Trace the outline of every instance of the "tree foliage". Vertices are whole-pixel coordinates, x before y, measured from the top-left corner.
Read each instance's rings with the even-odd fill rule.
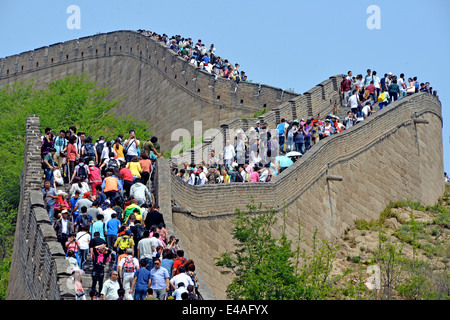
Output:
[[[109,100],[108,96],[112,89],[101,88],[84,74],[69,75],[64,78],[48,83],[45,89],[34,89],[34,80],[26,82],[19,82],[0,88],[0,111],[3,116],[0,119],[0,147],[3,151],[0,168],[0,219],[1,250],[0,265],[7,266],[9,261],[2,261],[11,255],[14,232],[15,218],[20,197],[20,177],[23,166],[26,126],[26,120],[29,115],[34,114],[40,116],[41,133],[45,127],[50,127],[57,135],[61,129],[68,130],[70,126],[76,126],[79,131],[85,132],[87,136],[91,136],[96,140],[101,134],[107,139],[113,139],[120,133],[126,135],[130,129],[136,130],[136,135],[142,139],[149,139],[151,134],[148,123],[136,120],[130,116],[118,117],[112,110],[122,99]],[[1,286],[4,287],[5,274],[2,268]],[[2,293],[4,288],[0,288]]]
[[[235,251],[222,253],[216,260],[216,265],[224,268],[223,273],[232,273],[234,278],[227,288],[227,298],[238,300],[275,300],[324,299],[329,292],[327,288],[335,248],[325,241],[321,242],[313,238],[314,248],[311,254],[299,249],[293,249],[293,242],[288,240],[284,230],[274,235],[273,231],[277,220],[274,209],[262,210],[261,203],[258,207],[249,203],[247,211],[236,210],[237,216],[234,222],[233,237],[237,242]],[[301,259],[301,264],[297,263]]]

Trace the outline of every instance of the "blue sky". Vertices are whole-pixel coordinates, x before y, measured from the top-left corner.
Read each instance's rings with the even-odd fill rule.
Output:
[[[108,0],[45,0],[41,1],[21,0],[0,0],[0,58],[59,42],[110,31],[146,29],[171,36],[176,34],[201,40],[208,45],[214,42],[217,54],[239,64],[252,81],[298,92],[303,93],[329,77],[350,70],[364,74],[367,67],[381,74],[389,72],[418,77],[419,82],[429,81],[432,87],[437,90],[443,107],[444,168],[450,172],[450,129],[446,122],[450,117],[449,108],[450,94],[446,87],[449,72],[450,32],[450,0],[417,1],[353,0],[336,1],[332,0],[299,1],[289,0],[260,0],[170,1],[132,0],[126,1]],[[66,11],[71,4],[80,7],[80,29],[67,29],[66,21],[71,14]],[[375,4],[380,10],[380,29],[369,29],[366,23],[373,13],[365,10]]]

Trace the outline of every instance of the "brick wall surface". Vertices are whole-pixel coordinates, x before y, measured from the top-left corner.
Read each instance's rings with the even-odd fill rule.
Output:
[[[403,99],[378,112],[360,124],[340,134],[322,140],[294,165],[287,169],[273,182],[267,183],[190,186],[173,176],[171,181],[173,208],[172,219],[175,231],[186,246],[216,298],[225,299],[225,290],[230,278],[221,274],[214,264],[214,260],[221,252],[233,250],[231,235],[233,217],[236,208],[243,210],[250,201],[277,210],[278,218],[282,221],[282,209],[286,209],[286,231],[290,239],[296,240],[300,223],[307,245],[317,227],[319,237],[330,240],[336,240],[348,226],[352,226],[355,219],[374,220],[391,200],[413,199],[430,206],[444,193],[441,107],[438,99],[428,94],[419,94]],[[343,179],[332,179],[339,176]]]

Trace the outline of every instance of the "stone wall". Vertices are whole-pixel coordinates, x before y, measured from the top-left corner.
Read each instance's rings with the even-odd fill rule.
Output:
[[[175,231],[186,247],[215,296],[219,299],[225,298],[225,289],[231,278],[221,274],[214,264],[214,258],[223,252],[233,250],[232,231],[235,208],[244,210],[249,201],[276,209],[279,220],[279,228],[285,219],[288,238],[296,240],[300,223],[305,240],[311,239],[316,227],[320,238],[331,240],[339,238],[347,227],[352,226],[356,219],[372,220],[378,218],[380,213],[390,201],[409,199],[416,200],[426,205],[433,205],[444,192],[443,171],[442,124],[441,105],[437,98],[424,92],[403,99],[378,112],[353,128],[322,140],[294,165],[287,169],[272,182],[268,183],[191,186],[172,176],[171,184],[173,207],[172,221]],[[282,215],[283,208],[287,214]]]
[[[265,107],[271,109],[300,95],[266,85],[241,82],[235,92],[234,82],[220,78],[217,79],[212,75],[189,64],[160,42],[134,31],[116,31],[59,43],[0,59],[0,87],[20,81],[35,79],[35,87],[44,88],[47,83],[71,74],[85,73],[102,87],[107,86],[113,90],[109,96],[110,99],[124,97],[114,111],[119,115],[132,115],[151,124],[153,134],[159,137],[162,147],[167,149],[176,143],[170,141],[172,131],[177,128],[184,128],[192,132],[194,120],[202,121],[205,128],[219,127],[225,121],[251,115]]]
[[[17,216],[14,246],[6,300],[57,300],[74,299],[74,292],[67,284],[67,280],[70,276],[70,267],[60,243],[57,241],[55,233],[50,223],[41,192],[43,171],[40,164],[40,138],[41,134],[39,117],[31,114],[27,119],[27,125],[23,171],[21,177],[20,203]]]

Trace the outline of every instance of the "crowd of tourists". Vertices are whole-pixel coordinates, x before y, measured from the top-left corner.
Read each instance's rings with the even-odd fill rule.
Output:
[[[342,81],[340,85],[340,92],[342,104],[346,115],[342,120],[335,114],[329,114],[324,119],[320,119],[320,115],[307,119],[293,119],[289,121],[284,119],[274,128],[269,128],[268,124],[257,121],[255,127],[251,128],[246,132],[238,131],[233,139],[227,141],[223,150],[212,150],[209,157],[200,163],[184,163],[184,168],[174,168],[172,172],[183,181],[191,185],[199,185],[225,183],[268,182],[294,163],[314,146],[318,141],[339,133],[360,123],[377,111],[373,108],[378,103],[379,111],[387,107],[390,103],[419,92],[425,92],[437,96],[437,91],[431,87],[429,82],[418,83],[417,77],[410,77],[407,81],[403,73],[398,76],[388,72],[380,79],[375,71],[368,69],[365,77],[361,74],[353,75],[351,71],[342,75]]]
[[[122,134],[112,141],[108,141],[102,136],[94,142],[92,137],[80,132],[73,126],[67,130],[60,130],[58,135],[50,128],[46,127],[41,146],[41,161],[44,172],[44,185],[42,192],[45,206],[51,224],[71,266],[74,286],[77,299],[130,300],[162,300],[171,299],[198,300],[201,296],[198,290],[198,282],[193,261],[185,258],[175,235],[169,235],[164,222],[164,215],[155,204],[151,193],[148,187],[152,179],[156,161],[161,155],[157,147],[158,138],[154,137],[146,141],[139,141],[132,129],[125,140]],[[92,279],[92,288],[84,288],[82,282],[88,259],[92,261],[91,275]],[[108,266],[112,267],[109,278],[105,280],[105,269]]]
[[[95,141],[92,137],[72,126],[67,130],[61,129],[58,134],[50,128],[45,129],[41,146],[41,162],[44,174],[43,198],[50,222],[71,266],[77,299],[86,299],[86,293],[81,281],[89,258],[92,262],[92,285],[88,292],[91,299],[126,299],[130,300],[153,299],[165,300],[170,299],[201,299],[194,261],[185,258],[174,234],[169,236],[164,221],[164,216],[154,202],[150,187],[156,163],[162,155],[157,145],[158,137],[152,137],[146,141],[140,141],[132,129],[126,138],[121,134],[109,142],[102,135]],[[388,107],[390,103],[421,91],[437,95],[428,82],[419,83],[416,77],[405,78],[403,73],[398,76],[388,73],[379,79],[375,71],[367,70],[367,76],[358,75],[353,76],[351,71],[343,75],[340,90],[342,105],[347,114],[342,121],[336,114],[329,114],[323,119],[318,116],[306,119],[284,119],[273,129],[268,124],[258,122],[246,132],[238,130],[233,138],[226,141],[225,147],[217,153],[212,149],[208,158],[200,163],[184,163],[183,168],[172,168],[172,173],[189,185],[269,182],[297,161],[321,140],[357,125],[376,111],[374,107],[377,102],[380,109]],[[187,47],[182,38],[175,37],[167,40],[169,44],[177,45],[173,50]],[[105,282],[105,267],[109,264],[114,267]],[[210,51],[209,58],[214,57],[214,51]]]
[[[240,65],[237,63],[231,63],[227,60],[217,55],[215,45],[206,46],[199,38],[196,43],[190,38],[185,38],[179,35],[172,36],[170,37],[165,34],[161,35],[151,31],[139,29],[138,32],[155,39],[165,44],[171,50],[191,64],[213,75],[217,78],[222,78],[234,81],[237,85],[242,81],[244,82],[248,81],[245,71],[240,70]]]

